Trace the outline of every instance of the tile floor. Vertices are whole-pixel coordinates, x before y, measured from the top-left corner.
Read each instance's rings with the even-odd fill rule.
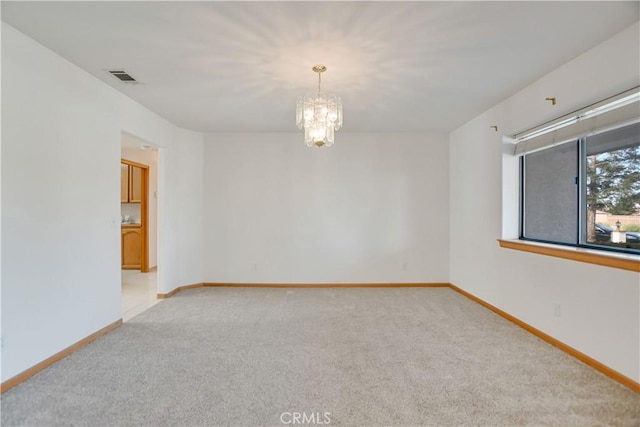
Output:
[[[124,323],[139,314],[161,301],[157,299],[157,272],[142,273],[138,270],[122,270],[122,318]]]

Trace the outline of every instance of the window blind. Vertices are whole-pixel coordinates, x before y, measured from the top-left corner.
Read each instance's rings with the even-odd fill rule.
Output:
[[[521,155],[534,152],[546,148],[570,142],[584,137],[596,135],[600,133],[609,131],[640,122],[640,87],[630,90],[574,112],[514,136],[515,144],[514,155]]]

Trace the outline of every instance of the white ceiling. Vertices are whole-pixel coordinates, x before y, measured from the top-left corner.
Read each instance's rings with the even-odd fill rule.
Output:
[[[295,131],[295,98],[316,88],[317,77],[310,68],[320,62],[329,68],[323,76],[323,89],[343,97],[346,132],[429,131],[450,131],[528,84],[639,20],[639,2],[119,2],[1,2],[3,20],[180,127],[207,132]],[[141,83],[136,85],[122,84],[104,70],[123,67]]]

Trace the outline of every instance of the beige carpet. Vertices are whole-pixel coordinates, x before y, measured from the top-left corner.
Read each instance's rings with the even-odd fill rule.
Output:
[[[163,426],[282,426],[292,422],[295,411],[330,425],[368,426],[465,425],[490,426],[569,426],[640,425],[640,396],[453,291],[445,288],[359,289],[305,289],[201,288],[177,294],[1,396],[2,425]]]

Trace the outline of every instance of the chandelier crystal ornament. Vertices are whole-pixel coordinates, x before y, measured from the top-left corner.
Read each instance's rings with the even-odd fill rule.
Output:
[[[341,98],[333,94],[326,95],[321,92],[321,73],[325,72],[327,68],[323,65],[316,65],[311,69],[318,74],[318,90],[316,95],[307,95],[299,97],[297,102],[296,121],[299,129],[304,128],[304,140],[307,146],[316,146],[317,147],[330,146],[334,144],[334,132],[341,128],[343,119]]]

